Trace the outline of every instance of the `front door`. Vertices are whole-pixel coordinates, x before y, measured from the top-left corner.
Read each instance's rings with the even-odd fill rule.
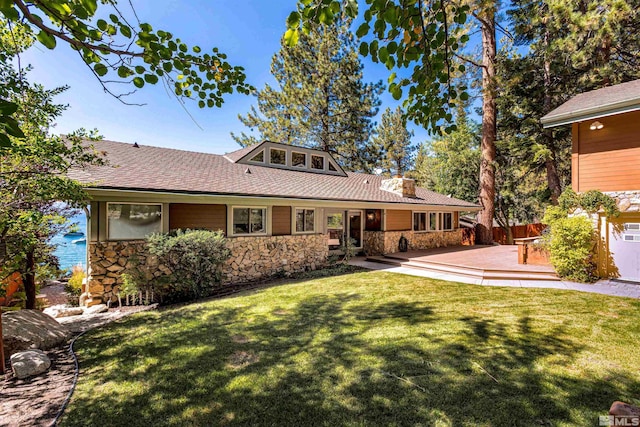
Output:
[[[330,250],[341,250],[344,243],[345,238],[349,238],[355,249],[361,249],[363,244],[362,240],[363,230],[362,211],[356,210],[352,211],[336,210],[328,210],[326,213],[326,225],[329,236],[328,246]]]
[[[348,235],[355,248],[362,248],[362,211],[349,211],[348,216],[349,220]]]

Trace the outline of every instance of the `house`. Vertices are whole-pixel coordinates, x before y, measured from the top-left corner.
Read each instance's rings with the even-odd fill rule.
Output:
[[[601,277],[615,277],[625,280],[640,281],[640,79],[577,95],[542,118],[544,128],[572,124],[572,188],[577,192],[599,190],[615,198],[622,214],[617,218],[608,218],[601,214],[598,220],[598,230],[601,238],[598,264]]]
[[[199,229],[222,230],[227,237],[232,256],[223,267],[224,283],[240,283],[280,274],[288,274],[324,266],[329,255],[340,248],[345,239],[351,239],[356,249],[370,255],[397,252],[400,237],[408,239],[409,250],[461,244],[462,232],[458,225],[460,212],[478,211],[480,206],[417,187],[413,180],[347,172],[326,152],[267,141],[224,155],[210,154],[100,140],[93,144],[97,150],[106,152],[110,166],[95,166],[70,172],[70,176],[86,184],[91,197],[88,236],[89,291],[95,299],[114,300],[116,287],[123,281],[121,276],[135,265],[144,266],[148,279],[167,273],[167,269],[145,253],[144,237],[154,232],[166,232],[176,229]]]

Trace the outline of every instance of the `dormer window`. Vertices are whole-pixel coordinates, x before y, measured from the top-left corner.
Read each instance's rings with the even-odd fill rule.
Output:
[[[270,163],[276,165],[286,165],[286,150],[271,148],[270,151]]]
[[[304,153],[296,152],[292,152],[292,166],[294,167],[298,167],[305,168],[306,166],[306,154]]]
[[[324,170],[324,157],[322,156],[312,155],[311,158],[311,168],[314,169],[320,170]]]
[[[337,170],[334,165],[330,162],[328,164],[328,168],[330,171],[337,172]]]
[[[260,163],[264,163],[264,151],[261,151],[258,153],[248,161]]]

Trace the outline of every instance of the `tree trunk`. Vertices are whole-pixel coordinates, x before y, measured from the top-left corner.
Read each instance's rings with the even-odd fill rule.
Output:
[[[482,209],[478,214],[478,223],[476,241],[480,244],[493,244],[492,228],[495,210],[495,176],[496,140],[496,120],[497,112],[495,88],[496,74],[495,62],[496,54],[495,4],[487,4],[479,14],[481,24],[482,44],[483,49],[482,58],[483,65],[482,76],[483,100],[482,132],[481,151],[482,155],[480,171],[480,202]]]
[[[558,199],[562,190],[557,168],[555,146],[553,142],[553,135],[551,129],[545,129],[542,131],[543,143],[551,151],[551,155],[545,159],[545,165],[548,185],[551,195],[551,200],[554,205],[558,205]],[[546,49],[544,61],[544,70],[543,74],[544,82],[544,88],[543,111],[546,114],[550,112],[552,108],[551,89],[551,62],[549,58],[550,45],[549,32],[545,28],[544,39]]]
[[[34,252],[31,248],[26,255],[26,270],[24,279],[23,284],[25,291],[26,298],[26,302],[25,309],[36,309],[36,296],[35,273],[35,265]]]

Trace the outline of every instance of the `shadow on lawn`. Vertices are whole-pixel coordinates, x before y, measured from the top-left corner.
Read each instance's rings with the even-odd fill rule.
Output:
[[[371,304],[360,301],[358,295],[309,296],[296,306],[248,316],[244,309],[209,306],[135,317],[120,325],[95,332],[80,342],[82,374],[100,386],[95,390],[77,392],[62,425],[212,425],[223,424],[266,425],[424,424],[477,425],[543,425],[597,423],[597,419],[621,393],[614,384],[603,380],[578,378],[548,372],[539,366],[542,359],[554,359],[548,364],[569,365],[580,349],[565,333],[561,326],[541,332],[526,315],[517,319],[486,318],[453,313],[437,314],[434,308],[409,302]],[[640,392],[639,380],[612,371],[628,394]],[[245,366],[229,366],[238,351],[257,356]],[[151,338],[136,341],[140,334],[154,331]],[[575,417],[582,413],[590,414],[584,419]],[[109,392],[100,388],[114,386]]]

